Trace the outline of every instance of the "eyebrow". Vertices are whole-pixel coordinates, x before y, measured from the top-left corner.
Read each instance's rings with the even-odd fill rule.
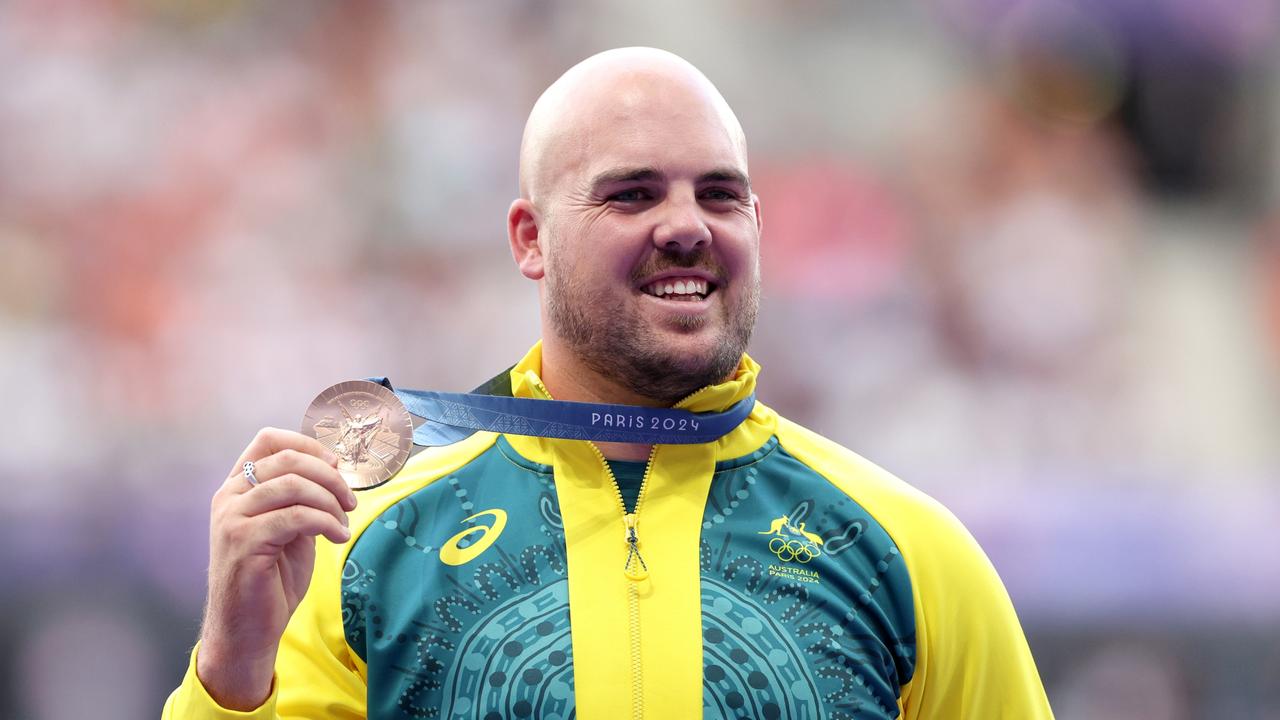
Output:
[[[630,182],[646,182],[661,181],[665,175],[654,167],[632,167],[605,171],[595,176],[590,185],[595,190],[612,184]],[[737,184],[746,190],[750,190],[751,185],[749,177],[735,168],[729,167],[720,167],[712,170],[699,176],[696,181],[697,185],[712,182],[725,182]]]
[[[662,179],[663,175],[657,169],[650,167],[635,167],[631,168],[622,168],[605,171],[595,176],[590,183],[590,187],[597,189],[617,183],[634,182],[649,182]]]
[[[751,186],[749,177],[735,168],[729,167],[725,167],[715,169],[698,177],[698,184],[709,182],[713,182],[734,183],[749,191]]]

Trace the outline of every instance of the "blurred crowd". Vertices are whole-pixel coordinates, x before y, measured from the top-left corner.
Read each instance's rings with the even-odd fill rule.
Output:
[[[751,141],[751,175],[764,210],[764,301],[752,352],[764,367],[761,399],[944,500],[984,543],[1016,602],[1060,718],[1280,718],[1280,566],[1271,556],[1280,539],[1280,10],[1272,0],[819,2],[576,3],[560,0],[342,3],[127,0],[0,0],[0,359],[8,416],[0,433],[0,473],[15,490],[1,506],[0,717],[148,718],[181,675],[203,602],[208,500],[258,426],[296,427],[313,394],[339,380],[385,374],[401,386],[465,391],[512,363],[537,337],[536,292],[513,270],[503,229],[524,118],[541,89],[572,63],[603,48],[640,43],[673,49],[704,69],[736,109]]]

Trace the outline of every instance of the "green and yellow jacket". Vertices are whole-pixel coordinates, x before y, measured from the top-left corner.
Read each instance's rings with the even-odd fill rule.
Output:
[[[165,720],[244,718],[522,718],[603,720],[617,718],[950,718],[1039,720],[1052,714],[1013,607],[993,567],[964,527],[941,505],[860,457],[757,404],[746,421],[713,444],[654,446],[633,509],[624,500],[609,464],[590,442],[480,432],[455,444],[421,451],[390,483],[363,493],[351,518],[352,540],[339,546],[319,538],[314,580],[284,634],[272,695],[260,709],[245,713],[220,709],[194,674],[197,646],[183,683],[163,708]],[[759,366],[745,356],[733,380],[703,389],[676,405],[696,412],[722,410],[754,391]],[[540,376],[541,348],[537,345],[510,373],[512,395],[547,398]]]

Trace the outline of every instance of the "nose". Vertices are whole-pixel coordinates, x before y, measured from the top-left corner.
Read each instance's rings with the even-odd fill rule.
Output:
[[[653,231],[653,243],[661,250],[684,254],[707,247],[712,243],[712,235],[702,216],[702,210],[694,197],[678,198],[670,195],[664,204],[663,213]]]

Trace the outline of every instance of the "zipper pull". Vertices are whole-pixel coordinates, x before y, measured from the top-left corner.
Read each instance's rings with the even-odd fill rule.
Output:
[[[626,527],[625,539],[628,546],[628,553],[624,568],[624,574],[629,580],[640,581],[648,577],[647,567],[638,549],[638,539],[636,527],[636,518],[635,513],[624,515],[624,523]]]

